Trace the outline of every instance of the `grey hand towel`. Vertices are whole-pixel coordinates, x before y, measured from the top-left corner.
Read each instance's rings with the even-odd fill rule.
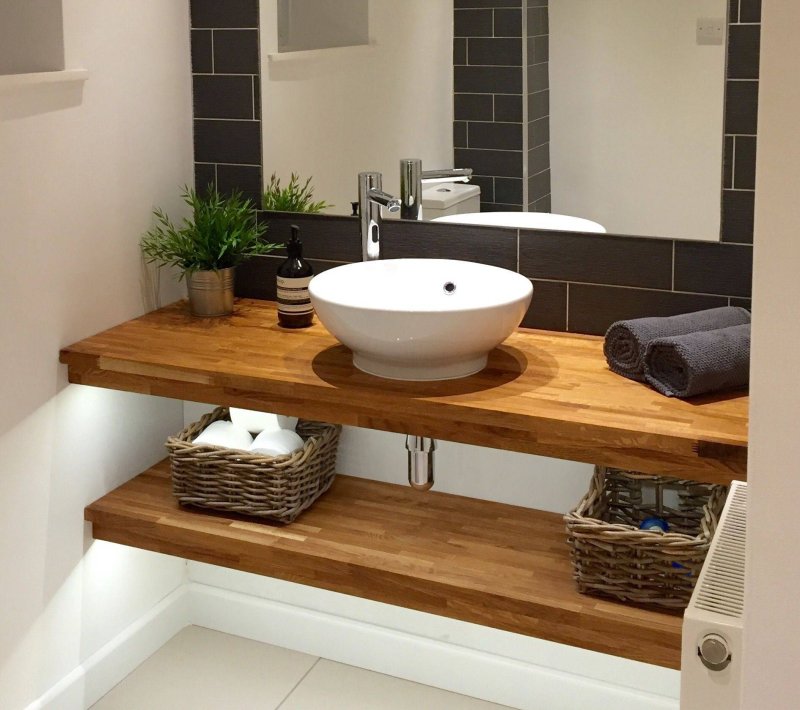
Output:
[[[604,353],[610,368],[613,372],[638,381],[644,381],[644,368],[645,352],[649,343],[656,339],[682,335],[695,332],[714,330],[750,323],[751,317],[748,310],[738,307],[722,307],[713,309],[669,317],[656,317],[626,320],[615,322],[607,331],[604,344]]]
[[[749,382],[750,324],[745,324],[712,331],[699,332],[653,340],[648,346],[645,359],[645,373],[646,381],[665,396],[683,398],[721,390],[746,386]]]

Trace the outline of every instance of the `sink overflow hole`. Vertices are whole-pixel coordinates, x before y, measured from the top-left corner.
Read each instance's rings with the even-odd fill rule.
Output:
[[[453,294],[456,290],[456,285],[452,282],[447,282],[445,283],[443,288],[445,293],[449,295]]]

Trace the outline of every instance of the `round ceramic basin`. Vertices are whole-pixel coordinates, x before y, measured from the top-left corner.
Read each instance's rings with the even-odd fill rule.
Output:
[[[606,233],[606,229],[598,223],[587,219],[551,213],[523,212],[482,212],[451,215],[437,218],[432,221],[476,225],[511,227],[519,229],[535,229],[555,231],[569,231],[599,233]]]
[[[320,320],[337,339],[353,351],[353,364],[361,370],[385,378],[404,380],[437,380],[458,378],[474,374],[486,366],[488,353],[507,338],[522,321],[532,298],[532,284],[527,278],[506,269],[463,261],[430,259],[396,259],[348,264],[320,273],[310,283],[311,300]]]

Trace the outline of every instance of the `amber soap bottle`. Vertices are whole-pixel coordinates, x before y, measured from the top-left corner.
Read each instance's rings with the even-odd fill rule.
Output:
[[[278,322],[282,326],[288,328],[304,328],[312,325],[314,312],[311,303],[309,291],[309,284],[314,274],[312,267],[302,257],[302,244],[299,238],[300,228],[295,225],[291,225],[291,239],[286,245],[289,257],[277,268],[277,279]]]

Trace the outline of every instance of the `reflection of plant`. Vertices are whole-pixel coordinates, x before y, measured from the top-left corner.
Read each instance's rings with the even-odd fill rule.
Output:
[[[180,226],[176,226],[161,208],[154,210],[157,225],[145,234],[141,242],[141,249],[148,262],[179,267],[181,279],[187,273],[206,270],[218,270],[235,266],[251,256],[265,254],[281,247],[261,240],[266,228],[258,224],[252,201],[243,198],[240,192],[234,191],[229,197],[221,196],[215,186],[211,185],[203,196],[185,186],[181,197],[192,209],[192,217],[184,219]]]
[[[280,179],[274,172],[263,195],[262,208],[267,211],[275,211],[313,213],[318,213],[325,209],[333,206],[323,201],[313,202],[313,188],[311,184],[312,178],[308,178],[302,186],[300,176],[292,172],[289,184],[286,188],[282,188]]]

